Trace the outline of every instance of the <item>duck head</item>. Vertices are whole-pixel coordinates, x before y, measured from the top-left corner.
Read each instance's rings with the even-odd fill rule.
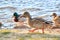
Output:
[[[24,12],[22,16],[20,17],[31,18],[30,14],[28,13],[30,12]]]
[[[58,14],[54,13],[50,16],[56,17],[57,15]]]
[[[14,17],[18,17],[19,16],[17,12],[16,11],[13,15]]]

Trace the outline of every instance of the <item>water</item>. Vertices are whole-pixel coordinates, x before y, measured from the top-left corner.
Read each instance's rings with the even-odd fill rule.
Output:
[[[60,0],[0,0],[0,21],[3,22],[4,26],[3,24],[3,28],[13,28],[14,26],[14,22],[12,20],[12,16],[14,12],[18,12],[16,13],[21,14],[26,11],[30,12],[31,16],[33,17],[42,16],[46,16],[45,19],[47,20],[51,20],[51,17],[48,15],[50,15],[54,12],[56,12],[59,16],[60,14]]]

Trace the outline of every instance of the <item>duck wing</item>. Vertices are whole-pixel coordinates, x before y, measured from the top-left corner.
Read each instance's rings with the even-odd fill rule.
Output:
[[[35,27],[42,28],[43,26],[46,27],[46,25],[54,23],[52,21],[48,21],[43,19],[44,18],[34,18],[32,19],[33,27]]]
[[[45,20],[37,18],[34,18],[32,19],[33,27],[38,28],[42,28],[43,24],[45,21]]]
[[[41,22],[45,22],[47,24],[52,24],[53,22],[52,21],[48,21],[42,18],[32,18],[38,20]]]
[[[39,20],[41,22],[46,22],[46,20],[42,18],[34,18],[32,19]]]

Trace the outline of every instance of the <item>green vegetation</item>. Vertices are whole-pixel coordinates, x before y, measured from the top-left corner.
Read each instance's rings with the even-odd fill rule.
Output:
[[[38,32],[34,33],[17,33],[22,31],[19,31],[17,32],[16,30],[10,31],[12,30],[8,30],[4,29],[6,30],[1,30],[0,33],[0,40],[6,40],[4,39],[9,40],[9,39],[16,40],[60,40],[60,33],[59,35],[55,34],[57,35],[53,34],[43,34]],[[15,32],[14,33],[14,31],[15,31]]]
[[[47,34],[43,34],[39,33],[41,34],[37,33],[31,33],[29,34],[29,33],[25,35],[24,33],[24,36],[20,36],[19,40],[60,40],[60,36]]]
[[[10,32],[2,32],[2,34],[6,35],[7,34],[12,33]]]

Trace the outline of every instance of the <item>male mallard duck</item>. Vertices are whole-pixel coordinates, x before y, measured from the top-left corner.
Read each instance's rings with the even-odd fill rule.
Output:
[[[53,18],[53,23],[54,23],[56,27],[60,27],[60,16],[56,16],[58,15],[55,13],[52,14]]]
[[[19,21],[18,17],[21,15],[19,15],[15,12],[13,15],[15,23],[16,22],[18,22]]]
[[[13,15],[14,21],[16,23],[16,27],[20,27],[18,26],[23,25],[23,20],[20,20],[20,16],[16,11]]]
[[[36,29],[32,30],[29,31],[33,32],[38,29],[41,29],[42,27],[42,33],[44,33],[44,28],[48,28],[46,27],[50,25],[51,26],[49,23],[45,22],[45,20],[41,18],[31,18],[30,14],[28,13],[30,12],[24,12],[22,16],[20,17],[25,17],[27,20],[27,24],[31,27]]]

